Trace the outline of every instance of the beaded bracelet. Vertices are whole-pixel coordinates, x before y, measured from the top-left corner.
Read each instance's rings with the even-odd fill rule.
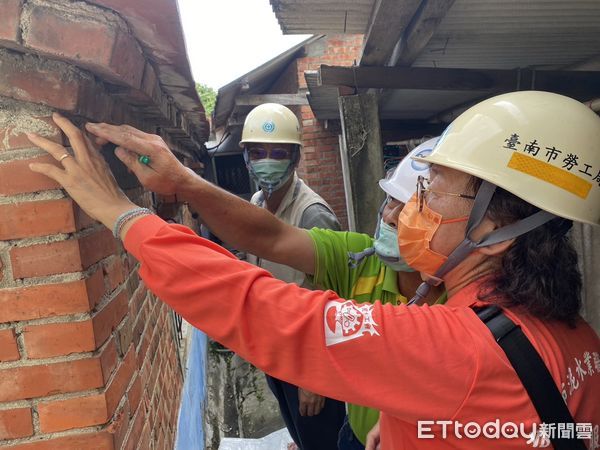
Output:
[[[113,234],[116,239],[119,239],[122,230],[125,224],[130,220],[136,217],[144,215],[151,215],[155,213],[153,211],[147,208],[138,207],[125,212],[118,217],[113,228]]]

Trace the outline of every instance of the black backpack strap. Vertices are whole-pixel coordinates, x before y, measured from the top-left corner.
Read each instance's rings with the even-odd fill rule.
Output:
[[[498,306],[493,305],[481,308],[473,308],[478,316],[490,330],[498,343],[504,351],[526,390],[542,422],[546,424],[575,423],[548,369],[542,359],[520,327],[507,317]],[[571,439],[551,436],[550,440],[556,450],[585,450],[586,446],[583,441],[575,437]],[[574,424],[573,429],[577,429]]]

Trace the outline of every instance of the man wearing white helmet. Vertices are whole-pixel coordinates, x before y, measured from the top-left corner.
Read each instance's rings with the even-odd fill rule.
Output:
[[[249,173],[261,189],[251,197],[251,203],[266,209],[284,222],[293,226],[309,229],[315,227],[338,230],[340,226],[337,218],[326,201],[305,184],[298,176],[295,170],[301,158],[301,133],[298,119],[292,111],[283,105],[272,103],[265,103],[254,108],[247,116],[243,127],[240,145],[244,150],[244,157]],[[319,450],[334,443],[345,416],[344,403],[326,398],[267,375],[267,382],[278,402],[281,414],[293,440],[301,450]],[[272,262],[259,256],[248,254],[247,261],[269,271],[278,279],[311,288],[310,284],[305,281],[305,274],[289,266]],[[244,217],[239,217],[239,226],[245,226]],[[204,216],[204,211],[198,211]]]
[[[429,156],[418,160],[432,163],[429,180],[421,179],[418,191],[401,211],[397,225],[400,253],[433,287],[443,281],[448,292],[447,305],[358,304],[330,292],[311,291],[274,279],[266,272],[240,261],[224,249],[197,236],[184,226],[171,225],[132,204],[117,186],[105,164],[71,122],[55,117],[76,151],[71,158],[62,146],[41,137],[30,138],[63,164],[64,170],[48,164],[31,164],[33,170],[57,180],[89,215],[99,220],[124,240],[125,247],[141,262],[140,275],[151,290],[193,324],[267,372],[325,395],[380,409],[381,449],[524,449],[553,445],[556,450],[597,449],[600,439],[600,338],[579,316],[581,280],[575,252],[566,234],[573,220],[600,226],[600,117],[573,99],[545,92],[525,91],[489,98],[466,111],[451,124]],[[95,134],[127,148],[136,148],[161,166],[171,158],[169,150],[153,137],[143,147],[132,147],[124,130],[103,125],[87,127]],[[209,203],[214,193],[191,173],[182,173],[178,192]],[[154,172],[120,149],[116,154],[147,184]],[[161,178],[152,188],[165,193],[175,186]],[[251,222],[263,211],[249,207],[244,210]],[[277,234],[286,227],[278,222],[266,232]],[[417,300],[427,294],[424,288],[418,290]],[[291,244],[280,241],[276,252]],[[310,247],[310,238],[304,230],[306,246]],[[297,249],[300,259],[308,250]]]

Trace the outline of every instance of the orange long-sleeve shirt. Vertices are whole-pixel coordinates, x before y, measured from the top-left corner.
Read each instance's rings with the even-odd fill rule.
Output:
[[[126,236],[125,247],[141,262],[140,275],[151,290],[192,324],[271,375],[325,396],[381,409],[381,442],[383,450],[422,449],[522,449],[535,447],[534,439],[518,438],[493,439],[465,437],[464,430],[438,422],[432,426],[427,422],[418,427],[417,421],[459,421],[464,425],[473,421],[482,426],[488,423],[524,423],[528,432],[539,419],[520,381],[491,334],[470,308],[476,301],[479,284],[470,285],[452,297],[445,306],[403,306],[356,304],[339,298],[333,291],[310,291],[275,279],[266,271],[238,260],[223,248],[199,237],[186,227],[167,224],[154,215],[136,221]],[[589,448],[597,437],[600,420],[600,339],[583,320],[574,330],[559,322],[543,322],[529,316],[508,311],[507,315],[520,324],[545,361],[577,422],[584,423],[578,431],[592,436],[586,442]]]

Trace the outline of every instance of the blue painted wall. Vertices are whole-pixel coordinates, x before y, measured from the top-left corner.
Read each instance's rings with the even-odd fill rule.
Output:
[[[185,379],[179,416],[178,427],[175,450],[204,450],[203,412],[206,393],[206,361],[207,339],[205,334],[196,329],[192,329],[192,334],[190,347],[188,355],[186,379]]]

